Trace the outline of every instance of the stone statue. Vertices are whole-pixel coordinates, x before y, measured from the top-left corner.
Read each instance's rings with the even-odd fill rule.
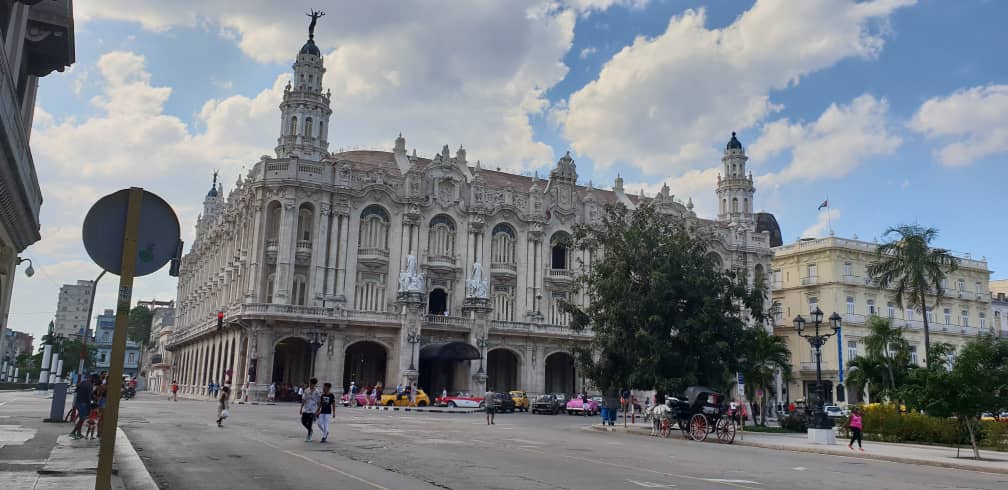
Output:
[[[309,39],[313,40],[314,36],[314,31],[318,18],[324,16],[325,12],[320,10],[320,11],[311,10],[309,14],[305,14],[311,18],[311,21],[309,27]]]
[[[467,289],[466,297],[486,299],[488,296],[488,280],[484,279],[481,263],[474,261],[471,277],[466,283]]]
[[[423,274],[417,270],[417,264],[416,257],[411,254],[407,258],[407,262],[406,271],[400,272],[399,279],[399,292],[423,292],[424,288],[424,278]]]

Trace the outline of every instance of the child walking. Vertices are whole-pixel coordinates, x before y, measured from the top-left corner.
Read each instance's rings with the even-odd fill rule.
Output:
[[[851,440],[848,446],[853,451],[853,444],[856,440],[859,446],[859,450],[863,452],[864,450],[862,446],[862,418],[859,413],[859,409],[855,408],[851,410],[851,414],[848,423],[851,434]]]

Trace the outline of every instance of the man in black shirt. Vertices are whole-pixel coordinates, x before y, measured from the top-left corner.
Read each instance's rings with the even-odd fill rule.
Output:
[[[322,435],[320,443],[326,443],[329,432],[329,425],[336,402],[336,397],[331,391],[332,384],[327,382],[323,386],[323,392],[320,397],[317,415],[318,424]]]
[[[81,429],[90,412],[90,406],[92,398],[92,393],[94,389],[94,384],[98,382],[97,376],[93,375],[89,379],[85,378],[77,385],[74,397],[74,405],[77,409],[78,419],[76,424],[70,435],[74,439],[78,439],[82,438]]]

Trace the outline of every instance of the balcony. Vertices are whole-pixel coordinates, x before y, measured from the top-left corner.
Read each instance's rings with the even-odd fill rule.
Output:
[[[432,253],[428,251],[423,254],[423,258],[422,265],[429,269],[449,272],[457,270],[459,260],[457,256],[443,253]]]
[[[475,324],[474,320],[470,318],[446,316],[431,314],[426,316],[424,326],[430,328],[447,327],[447,329],[468,331],[472,329]]]
[[[575,331],[569,327],[558,325],[533,323],[500,321],[490,321],[490,332],[502,334],[516,334],[538,336],[580,338],[591,338],[594,334],[590,328],[579,331]]]
[[[841,282],[845,284],[856,285],[864,285],[865,281],[861,276],[853,275],[841,275]]]
[[[387,265],[389,261],[389,250],[386,248],[359,248],[357,254],[358,258],[358,262],[380,265]]]
[[[551,269],[553,268],[545,270],[545,280],[560,285],[569,285],[574,281],[576,272],[568,269]]]
[[[296,242],[296,261],[299,265],[303,265],[307,264],[311,257],[312,253],[312,242],[308,240],[300,240]]]
[[[495,262],[491,264],[491,274],[495,276],[516,277],[517,275],[517,268],[516,264],[510,263],[505,263]]]
[[[811,276],[807,277],[801,278],[801,285],[803,286],[807,286],[816,285],[817,283],[817,276]]]
[[[816,370],[816,361],[803,361],[799,363],[799,368],[801,372],[810,372],[814,373]],[[824,372],[831,371],[835,371],[836,368],[830,363],[824,361],[821,365],[821,370]]]
[[[867,318],[865,315],[848,313],[843,315],[843,320],[844,324],[865,324]]]
[[[278,251],[278,239],[268,239],[265,243],[265,259],[267,263],[275,263],[277,259]]]

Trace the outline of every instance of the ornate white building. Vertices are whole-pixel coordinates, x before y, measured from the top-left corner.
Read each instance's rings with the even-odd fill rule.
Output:
[[[597,221],[606,205],[620,203],[634,209],[645,197],[626,193],[619,177],[611,191],[578,184],[575,163],[569,154],[561,157],[546,179],[484,169],[460,148],[452,154],[447,145],[430,160],[408,152],[404,136],[396,137],[392,151],[328,152],[329,94],[322,89],[323,60],[311,36],[298,54],[280,109],[280,134],[275,157],[263,156],[227,194],[216,180],[207,194],[191,251],[183,258],[179,280],[176,326],[168,346],[173,352],[172,374],[187,395],[199,394],[210,380],[227,379],[254,399],[263,397],[270,382],[300,384],[313,375],[344,390],[353,379],[361,386],[381,381],[388,387],[411,379],[432,393],[447,390],[523,389],[529,392],[574,392],[583,384],[569,352],[572,344],[589,340],[591,332],[573,332],[557,305],[561,299],[583,304],[586,298],[574,288],[574,276],[594,259],[592,252],[567,249],[562,242],[575,224]],[[724,177],[719,177],[717,191],[721,208],[717,221],[697,218],[692,203],[675,199],[666,185],[653,200],[662,211],[688,221],[712,237],[712,252],[725,267],[749,271],[749,277],[761,277],[770,265],[773,230],[757,229],[774,219],[752,213],[754,188],[742,146],[733,135],[723,157]],[[224,314],[218,329],[218,311]]]

